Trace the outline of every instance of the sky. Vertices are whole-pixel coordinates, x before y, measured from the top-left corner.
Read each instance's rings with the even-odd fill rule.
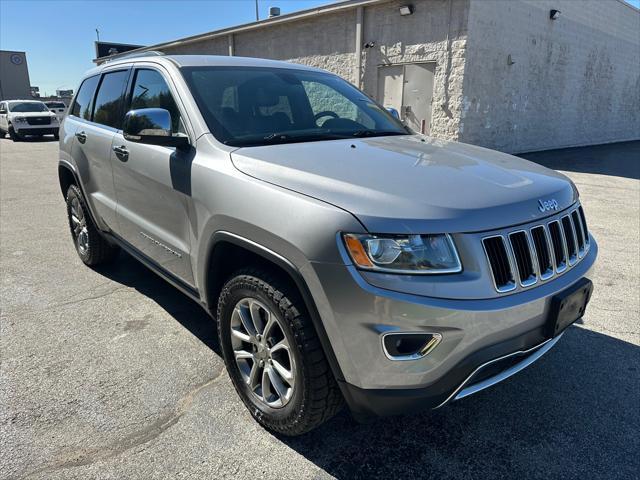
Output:
[[[96,31],[98,27],[101,40],[142,45],[150,45],[244,23],[255,21],[255,0],[172,0],[149,0],[137,1],[115,0],[108,1],[20,0],[0,0],[0,49],[26,51],[31,86],[39,86],[41,95],[54,94],[56,89],[76,89],[84,72],[94,66]],[[331,3],[333,0],[259,0],[260,19],[267,18],[270,5],[279,5],[282,14]]]
[[[91,61],[95,56],[94,44],[97,27],[102,41],[149,45],[206,32],[255,20],[255,0],[148,0],[138,1],[116,0],[106,1],[90,0],[80,1],[58,0],[0,0],[0,49],[26,51],[31,84],[40,87],[41,94],[55,94],[55,89],[75,89],[84,72],[93,66]],[[269,6],[276,5],[280,7],[283,14],[334,2],[331,0],[259,0],[260,18],[266,18]],[[640,7],[640,0],[627,0],[631,4]]]

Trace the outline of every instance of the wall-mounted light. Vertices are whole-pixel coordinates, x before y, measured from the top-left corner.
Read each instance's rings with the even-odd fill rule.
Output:
[[[552,20],[556,20],[560,15],[561,13],[562,12],[556,9],[551,9],[549,13],[549,18]]]
[[[399,8],[400,15],[405,16],[413,14],[414,10],[414,9],[413,5],[404,5]]]

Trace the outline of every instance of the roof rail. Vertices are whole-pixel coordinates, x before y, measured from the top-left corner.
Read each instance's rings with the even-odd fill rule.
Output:
[[[140,57],[155,56],[164,56],[165,53],[155,50],[150,50],[148,51],[144,51],[138,52],[134,51],[130,53],[124,53],[123,55],[119,55],[112,60],[118,60],[132,58]],[[112,61],[111,57],[101,57],[106,62]],[[96,60],[101,60],[100,58]]]

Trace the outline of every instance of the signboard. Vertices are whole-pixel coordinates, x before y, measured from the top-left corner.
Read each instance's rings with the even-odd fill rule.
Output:
[[[95,44],[96,54],[96,58],[106,57],[112,55],[126,52],[140,48],[143,48],[143,46],[139,45],[126,44],[109,42],[96,41]]]

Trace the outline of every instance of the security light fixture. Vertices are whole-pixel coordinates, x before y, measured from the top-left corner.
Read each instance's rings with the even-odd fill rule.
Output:
[[[551,9],[549,14],[549,18],[552,20],[556,20],[559,16],[561,13],[562,12],[556,9]]]
[[[399,8],[400,15],[405,16],[413,14],[414,10],[414,7],[411,5],[404,5]]]

